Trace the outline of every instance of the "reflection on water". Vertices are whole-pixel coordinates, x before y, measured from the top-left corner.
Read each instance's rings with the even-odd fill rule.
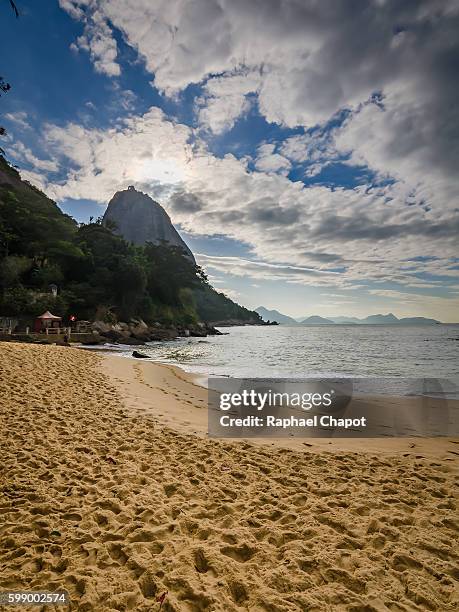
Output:
[[[459,326],[440,326],[368,326],[264,327],[253,326],[224,328],[226,335],[203,338],[182,338],[168,342],[150,343],[141,349],[155,360],[181,366],[190,372],[221,376],[244,377],[270,377],[274,378],[291,377],[399,377],[459,380]],[[124,347],[123,354],[131,355],[133,347]]]

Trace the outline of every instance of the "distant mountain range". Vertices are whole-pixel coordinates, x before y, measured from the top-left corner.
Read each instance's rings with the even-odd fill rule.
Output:
[[[334,324],[334,321],[330,319],[325,318],[318,316],[311,316],[299,321],[300,326],[301,325],[327,325]]]
[[[276,322],[282,325],[298,325],[299,323],[293,318],[283,314],[276,310],[269,310],[261,306],[254,310],[266,321]]]
[[[281,325],[299,326],[304,325],[327,325],[340,324],[371,325],[429,325],[442,324],[438,320],[422,317],[407,317],[399,319],[394,314],[390,313],[386,315],[380,314],[371,315],[361,319],[354,317],[349,317],[343,316],[326,318],[318,316],[313,316],[295,319],[281,313],[276,310],[270,310],[260,306],[254,310],[266,321],[276,321]]]

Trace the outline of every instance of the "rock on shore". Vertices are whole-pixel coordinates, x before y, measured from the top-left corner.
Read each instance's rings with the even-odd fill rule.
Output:
[[[92,325],[92,331],[111,342],[132,345],[140,345],[150,341],[156,341],[171,340],[178,337],[205,337],[209,335],[220,335],[221,333],[214,327],[204,323],[200,323],[189,327],[177,326],[164,326],[157,322],[151,326],[147,325],[142,319],[132,319],[129,323],[123,322],[109,323],[102,321],[95,321]]]

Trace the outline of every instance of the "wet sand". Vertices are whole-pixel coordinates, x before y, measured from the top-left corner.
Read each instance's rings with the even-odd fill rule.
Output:
[[[169,364],[159,364],[150,360],[130,359],[105,353],[102,365],[103,370],[117,386],[125,404],[136,414],[147,416],[156,420],[160,423],[180,432],[206,437],[208,429],[208,392],[202,375],[193,375]],[[283,437],[278,439],[270,438],[250,438],[245,441],[257,446],[271,446],[301,451],[306,448],[312,452],[374,452],[385,454],[409,454],[430,456],[451,462],[458,455],[459,445],[444,438],[405,437],[401,438],[323,438]],[[419,399],[412,397],[368,396],[353,400],[353,406],[362,405],[372,409],[386,411],[419,406]],[[459,401],[449,400],[449,405],[459,412]]]
[[[1,476],[0,589],[68,590],[74,610],[141,610],[194,611],[390,610],[458,610],[457,542],[459,527],[456,490],[459,440],[380,440],[369,446],[359,440],[320,441],[288,440],[250,443],[206,439],[206,390],[177,368],[104,356],[73,348],[5,343],[0,345]]]

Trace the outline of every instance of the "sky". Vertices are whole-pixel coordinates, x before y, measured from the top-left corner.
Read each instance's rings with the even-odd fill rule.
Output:
[[[48,0],[44,2],[16,0],[21,16],[16,20],[7,1],[0,2],[2,75],[13,87],[0,100],[1,121],[8,131],[0,144],[23,177],[39,187],[80,222],[102,215],[113,193],[132,184],[161,203],[216,288],[250,309],[261,305],[294,316],[360,316],[392,312],[397,316],[428,316],[447,322],[459,322],[459,110],[459,3],[455,0],[319,0]]]

